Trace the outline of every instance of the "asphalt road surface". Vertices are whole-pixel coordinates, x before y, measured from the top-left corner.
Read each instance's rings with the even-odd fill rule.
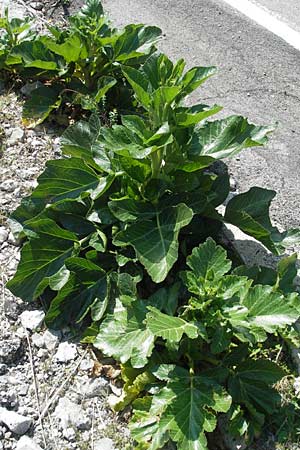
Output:
[[[224,106],[223,115],[236,114],[244,115],[257,124],[266,124],[278,122],[278,126],[267,147],[244,151],[229,163],[230,169],[236,180],[240,191],[244,191],[255,185],[276,190],[277,196],[272,205],[272,215],[281,226],[286,227],[300,226],[300,52],[275,35],[236,10],[222,0],[103,0],[104,5],[117,25],[124,25],[131,22],[139,22],[158,25],[162,28],[165,35],[159,47],[173,59],[184,57],[190,65],[216,65],[219,69],[218,75],[206,82],[191,100],[195,101],[220,104]],[[276,16],[295,29],[300,31],[300,7],[298,1],[260,0],[255,3],[271,10]]]

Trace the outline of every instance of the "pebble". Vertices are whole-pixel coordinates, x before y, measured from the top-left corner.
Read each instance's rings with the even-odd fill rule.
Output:
[[[44,5],[43,4],[42,2],[32,2],[31,5],[32,8],[36,10],[40,11],[42,10]]]
[[[45,317],[45,313],[43,311],[39,310],[34,310],[30,311],[24,311],[20,316],[21,323],[24,328],[33,331],[39,329],[41,326]]]
[[[0,365],[0,375],[3,375],[7,373],[8,369],[7,365],[2,363]]]
[[[86,398],[101,397],[108,395],[110,391],[109,385],[108,381],[103,378],[96,378],[89,381],[89,382],[82,385],[81,391]]]
[[[94,367],[94,363],[92,359],[90,358],[88,359],[83,359],[80,365],[80,369],[84,371],[86,371],[90,370]]]
[[[71,343],[65,342],[59,344],[57,351],[54,356],[54,360],[58,361],[59,362],[65,363],[75,359],[77,355],[77,352],[76,345]]]
[[[94,442],[94,450],[115,450],[114,443],[112,439],[108,438],[103,438]]]
[[[42,335],[38,333],[34,333],[31,337],[33,345],[38,348],[43,348],[44,344],[44,339],[43,335]]]
[[[54,414],[60,421],[61,429],[65,430],[73,426],[82,431],[91,429],[91,423],[90,418],[86,416],[85,412],[81,406],[73,402],[66,397],[64,397],[59,399],[58,405],[56,406]]]
[[[48,329],[47,329],[43,335],[44,345],[45,346],[47,350],[52,351],[57,347],[62,336],[61,332],[59,331]]]
[[[63,436],[70,442],[75,441],[76,437],[76,434],[74,429],[72,428],[67,428],[63,430]]]
[[[32,424],[32,419],[21,415],[13,411],[10,411],[5,408],[1,407],[0,408],[0,422],[4,423],[9,429],[11,431],[16,434],[21,435],[25,434],[28,430]]]
[[[16,447],[16,450],[42,450],[42,449],[38,444],[34,442],[35,441],[27,436],[22,436],[19,440]]]
[[[20,339],[15,337],[9,340],[0,341],[0,363],[3,364],[12,364],[16,362],[22,356],[23,352],[23,347]]]
[[[7,192],[13,192],[18,186],[17,182],[11,179],[10,179],[3,181],[0,185],[0,190]]]
[[[22,140],[24,136],[24,130],[21,128],[18,127],[13,129],[12,128],[10,136],[7,140],[7,145],[14,145]]]
[[[7,240],[9,233],[6,229],[5,227],[0,227],[0,244],[1,244]]]
[[[11,245],[18,246],[20,245],[20,240],[16,238],[15,237],[11,231],[8,236],[8,239],[7,240]]]

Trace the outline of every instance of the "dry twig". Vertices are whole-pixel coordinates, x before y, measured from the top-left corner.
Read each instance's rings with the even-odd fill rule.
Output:
[[[29,357],[32,374],[33,381],[34,385],[35,395],[38,409],[39,423],[40,424],[45,448],[47,448],[47,443],[45,435],[45,433],[43,425],[43,418],[41,414],[41,408],[37,382],[35,370],[33,361],[33,357],[30,339],[29,335],[27,330],[25,328],[27,343],[28,343]]]
[[[48,411],[50,407],[51,407],[72,377],[75,375],[82,361],[86,355],[88,351],[88,349],[86,349],[73,369],[69,374],[65,380],[52,396],[50,398],[46,405],[41,413],[41,417],[44,418]]]

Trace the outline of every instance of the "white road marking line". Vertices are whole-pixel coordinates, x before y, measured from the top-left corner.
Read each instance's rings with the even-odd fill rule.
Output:
[[[289,44],[298,50],[300,50],[300,33],[291,28],[290,26],[278,19],[265,9],[255,4],[248,0],[222,0],[228,4],[271,32],[284,40]]]

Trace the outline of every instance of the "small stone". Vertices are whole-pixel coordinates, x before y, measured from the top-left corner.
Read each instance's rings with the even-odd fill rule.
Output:
[[[18,184],[13,180],[11,179],[10,179],[3,181],[0,185],[0,190],[7,192],[13,192],[18,186]]]
[[[24,136],[24,130],[18,127],[18,128],[13,128],[9,138],[7,140],[7,145],[14,145],[22,140]]]
[[[51,351],[55,349],[58,345],[61,338],[61,332],[59,331],[47,329],[43,335],[44,345],[48,351]]]
[[[54,355],[54,359],[59,362],[65,363],[75,359],[77,355],[77,352],[76,345],[71,343],[71,344],[67,342],[64,342],[59,344],[56,354]]]
[[[24,350],[20,339],[18,338],[11,338],[13,339],[0,341],[0,363],[3,364],[12,364],[16,362],[23,354],[23,350]]]
[[[63,431],[63,435],[67,440],[71,442],[76,440],[76,434],[74,429],[72,428],[68,428],[64,430]]]
[[[89,418],[85,414],[85,412],[81,406],[73,402],[66,397],[64,397],[59,399],[58,405],[56,407],[54,414],[60,421],[61,427],[65,430],[73,426],[80,430],[84,431],[85,430],[89,430],[91,426],[91,422]]]
[[[91,380],[86,384],[82,386],[82,391],[83,395],[87,398],[99,397],[103,397],[109,394],[110,390],[108,381],[103,378],[96,378]]]
[[[43,335],[42,335],[38,333],[35,333],[31,336],[32,342],[37,348],[43,348],[44,344],[44,339]]]
[[[8,236],[8,240],[7,238],[8,243],[10,243],[10,244],[15,246],[19,246],[21,241],[14,236],[12,232],[10,232]]]
[[[232,191],[236,191],[237,189],[237,184],[236,180],[232,177],[231,176],[229,181],[230,183],[230,190]]]
[[[40,328],[43,322],[45,315],[44,311],[38,310],[35,310],[31,311],[24,311],[20,316],[21,323],[24,328],[32,331],[37,329]]]
[[[12,432],[19,435],[22,435],[26,433],[32,424],[32,419],[21,415],[13,411],[10,411],[5,408],[1,407],[0,408],[0,422],[4,423],[9,429]]]
[[[42,11],[43,7],[44,6],[42,2],[32,2],[31,5],[31,7],[35,9],[35,10]]]
[[[90,358],[88,359],[83,359],[80,365],[80,369],[84,371],[86,371],[90,370],[94,367],[94,363],[92,359]]]
[[[17,337],[18,336],[21,340],[22,339],[26,337],[26,332],[23,327],[18,327],[15,333]]]
[[[46,360],[49,355],[49,354],[48,350],[44,349],[39,349],[37,353],[37,357],[42,360]],[[45,377],[46,373],[45,375],[44,373],[44,379]]]
[[[7,365],[2,363],[0,365],[0,375],[3,375],[7,373],[8,369]]]
[[[300,377],[296,377],[294,383],[295,394],[300,397]]]
[[[1,244],[7,240],[9,233],[6,229],[5,227],[0,227],[0,244]]]
[[[42,448],[37,444],[32,439],[27,436],[22,436],[19,440],[16,447],[16,450],[42,450]]]
[[[29,386],[26,384],[21,384],[18,389],[18,393],[20,396],[24,396],[24,398],[27,394],[29,389]]]
[[[112,439],[108,438],[103,438],[94,442],[94,450],[115,450],[114,443]]]

